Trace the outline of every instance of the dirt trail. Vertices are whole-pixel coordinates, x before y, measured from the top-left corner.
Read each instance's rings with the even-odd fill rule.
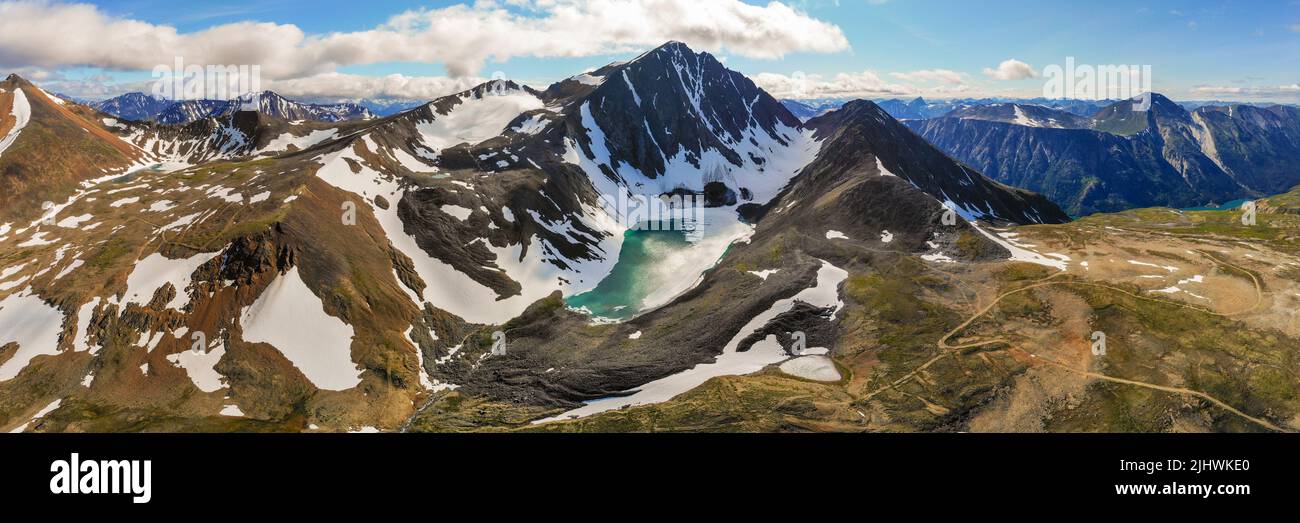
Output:
[[[1282,432],[1292,432],[1292,430],[1277,426],[1266,420],[1249,415],[1214,397],[1202,392],[1190,389],[1164,386],[1140,381],[1124,379],[1097,373],[1076,369],[1047,357],[1042,356],[1017,348],[1032,358],[1042,361],[1065,370],[1091,378],[1136,386],[1173,393],[1189,395],[1203,399],[1245,419],[1273,431]]]
[[[1101,283],[1077,281],[1050,281],[1068,272],[1058,272],[1029,284],[1000,294],[990,303],[944,335],[937,343],[940,353],[905,375],[882,387],[863,396],[863,400],[869,399],[887,390],[891,390],[912,379],[939,360],[961,350],[1001,343],[1011,343],[1002,337],[956,345],[948,344],[949,340],[989,312],[1007,297],[1034,289],[1057,285],[1073,285],[1106,289],[1138,299],[1189,309],[1224,318],[1245,314],[1256,310],[1263,301],[1262,285],[1252,272],[1222,260],[1206,252],[1197,250],[1201,254],[1222,265],[1236,269],[1250,277],[1254,286],[1256,297],[1254,305],[1241,311],[1224,313],[1181,302],[1141,295],[1119,287]],[[1114,377],[1088,371],[1076,369],[1017,347],[1021,351],[1036,359],[1091,378],[1143,387],[1167,392],[1190,395],[1206,400],[1267,429],[1282,432],[1290,431],[1262,419],[1251,416],[1214,397],[1202,392],[1189,389],[1171,387]]]

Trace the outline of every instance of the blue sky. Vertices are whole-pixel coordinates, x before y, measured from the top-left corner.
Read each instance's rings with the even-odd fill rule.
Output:
[[[1072,56],[1080,63],[1152,65],[1154,89],[1180,99],[1253,99],[1300,102],[1300,78],[1300,1],[1123,1],[1057,2],[1022,0],[1002,0],[995,3],[951,0],[792,0],[785,3],[806,17],[842,33],[845,44],[828,51],[823,44],[798,42],[795,34],[788,48],[747,53],[748,42],[722,36],[715,52],[728,66],[753,77],[766,73],[765,88],[797,73],[818,82],[839,82],[840,87],[865,85],[864,93],[906,91],[934,97],[1002,95],[1033,96],[1041,91],[1042,78],[995,79],[984,71],[1014,58],[1036,71]],[[295,26],[308,36],[369,31],[388,23],[393,15],[422,8],[431,13],[457,5],[472,11],[474,2],[439,2],[299,0],[188,2],[182,7],[170,0],[100,0],[93,3],[102,17],[174,28],[182,35],[232,23],[253,21]],[[626,59],[650,44],[593,42],[594,51],[543,52],[539,58],[518,50],[501,62],[491,57],[469,75],[437,59],[383,60],[376,63],[343,63],[326,69],[349,76],[374,77],[396,74],[408,77],[487,76],[496,71],[530,83],[543,84],[616,60]],[[44,63],[27,66],[54,79],[87,79],[103,73],[117,83],[148,79],[148,71],[91,63],[81,65]],[[542,7],[518,8],[510,0],[496,0],[496,7],[524,17],[551,15]],[[6,60],[0,46],[0,69],[25,70],[18,58]],[[320,71],[280,73],[276,80],[288,80]],[[695,4],[712,1],[737,3],[741,0],[694,0]],[[764,56],[772,52],[784,54],[779,60]],[[696,28],[664,27],[666,32]],[[910,75],[920,70],[938,74]],[[766,7],[767,2],[746,2]]]

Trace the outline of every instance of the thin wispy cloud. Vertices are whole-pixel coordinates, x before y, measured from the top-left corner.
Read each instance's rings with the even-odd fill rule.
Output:
[[[1193,94],[1212,97],[1221,96],[1252,98],[1291,98],[1300,97],[1300,84],[1287,84],[1289,85],[1265,86],[1219,86],[1205,85],[1195,87],[1191,90]]]
[[[922,70],[906,72],[899,72],[889,73],[892,77],[909,82],[941,82],[951,84],[963,84],[966,80],[966,74],[946,69],[930,69],[928,70]]]
[[[956,78],[944,73],[934,73],[941,70],[891,73],[887,76],[906,80],[902,82],[890,82],[874,70],[852,73],[840,73],[833,76],[793,74],[761,73],[752,77],[757,85],[778,98],[804,99],[827,98],[874,98],[923,95],[952,96],[970,92],[973,88],[964,82],[953,82]],[[916,85],[906,82],[913,81],[929,82],[938,80],[940,85]]]

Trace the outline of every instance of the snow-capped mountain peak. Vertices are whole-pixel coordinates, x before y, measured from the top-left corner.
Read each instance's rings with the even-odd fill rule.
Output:
[[[155,121],[165,124],[185,124],[208,117],[222,115],[242,110],[255,111],[292,121],[303,120],[334,122],[350,120],[367,120],[377,118],[370,110],[361,104],[348,102],[323,104],[296,102],[269,90],[253,94],[247,94],[232,100],[215,100],[207,99],[174,101],[143,93],[130,93],[91,104],[96,109],[123,119],[137,121]]]

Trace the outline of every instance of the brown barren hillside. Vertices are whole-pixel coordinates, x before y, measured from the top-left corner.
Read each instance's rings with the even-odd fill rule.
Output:
[[[39,210],[44,201],[60,202],[73,192],[80,182],[124,171],[143,157],[137,149],[105,129],[110,118],[88,107],[55,98],[18,76],[10,75],[0,85],[0,137],[8,134],[17,121],[14,109],[17,92],[21,91],[30,118],[0,155],[0,219],[28,216]]]

